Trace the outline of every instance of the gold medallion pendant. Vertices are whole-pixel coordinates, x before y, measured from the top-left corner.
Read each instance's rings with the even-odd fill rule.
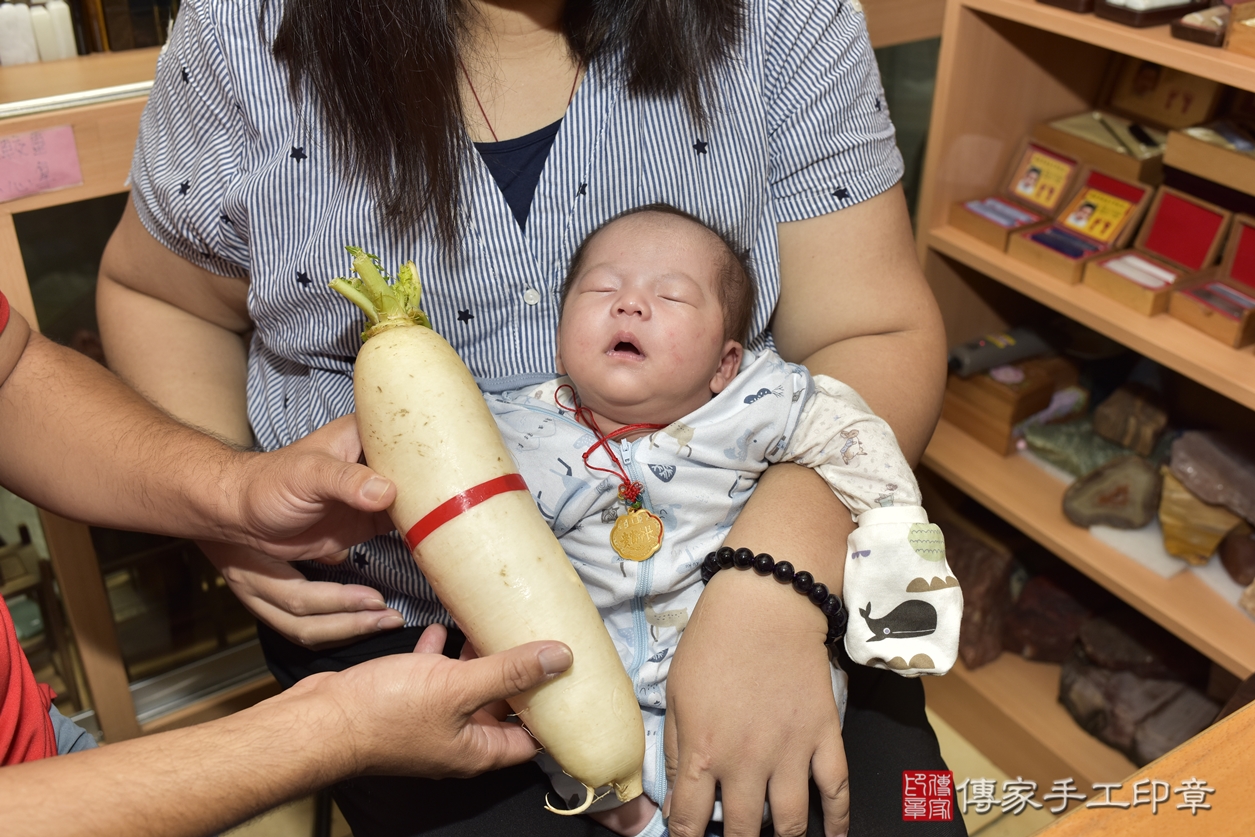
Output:
[[[660,548],[663,537],[663,525],[661,519],[643,508],[636,508],[617,518],[610,535],[611,545],[623,559],[638,562],[646,560],[656,553]]]

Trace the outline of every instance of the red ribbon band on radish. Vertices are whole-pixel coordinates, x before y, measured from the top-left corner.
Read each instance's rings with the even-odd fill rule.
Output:
[[[406,534],[406,541],[411,552],[433,531],[464,512],[499,494],[515,491],[527,491],[528,489],[521,475],[514,473],[492,479],[464,491],[436,507],[416,523]]]

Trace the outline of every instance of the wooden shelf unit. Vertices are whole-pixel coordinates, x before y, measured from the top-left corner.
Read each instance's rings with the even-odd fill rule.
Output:
[[[28,64],[5,67],[0,71],[0,104],[5,104],[93,90],[152,80],[160,47],[153,47],[112,53],[96,53],[53,62]]]
[[[1255,347],[1236,350],[1165,313],[1152,317],[1144,316],[1083,284],[1069,285],[1044,272],[1027,265],[953,227],[943,226],[931,229],[925,237],[931,249],[983,274],[1099,332],[1250,409],[1255,409]]]
[[[919,256],[942,311],[950,345],[1043,316],[1042,306],[1076,320],[1222,396],[1227,415],[1237,415],[1246,427],[1255,427],[1255,352],[1234,350],[1166,316],[1143,318],[1083,286],[1068,286],[947,225],[952,203],[995,193],[1020,140],[1039,122],[1088,110],[1097,102],[1106,70],[1117,56],[1128,54],[1255,92],[1255,60],[1171,38],[1167,26],[1139,30],[1027,0],[949,0],[946,8],[925,169],[917,212]],[[1040,544],[1238,676],[1255,673],[1255,624],[1189,572],[1166,580],[1067,521],[1060,508],[1064,484],[1021,457],[1002,458],[946,422],[941,422],[925,456],[924,464]],[[1119,781],[1130,772],[1128,761],[1117,767],[1105,745],[1068,743],[1086,735],[1057,703],[1058,671],[1006,656],[974,673],[957,666],[950,676],[925,684],[933,707],[1008,773],[1052,782],[1062,768],[1098,781]]]
[[[1065,484],[1022,456],[1003,457],[944,420],[937,429],[924,456],[925,465],[1059,557],[1178,636],[1241,679],[1255,673],[1255,622],[1225,601],[1193,572],[1185,571],[1166,579],[1069,522],[1061,510]]]

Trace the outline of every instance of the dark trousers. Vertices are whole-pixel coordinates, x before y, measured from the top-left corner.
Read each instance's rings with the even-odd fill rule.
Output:
[[[543,810],[543,800],[551,786],[542,771],[531,762],[466,780],[436,780],[371,776],[346,781],[334,787],[332,794],[356,837],[493,837],[614,837],[613,833],[586,817],[560,817]],[[842,654],[841,664],[850,678],[850,693],[843,738],[850,773],[851,837],[964,837],[966,832],[957,812],[953,821],[924,823],[902,821],[902,773],[906,770],[946,770],[934,733],[925,716],[922,683],[886,671],[855,665]],[[259,625],[259,636],[272,672],[285,689],[304,677],[320,671],[336,671],[384,654],[412,652],[422,628],[409,628],[374,637],[340,648],[314,652],[292,644],[264,625]],[[817,792],[812,785],[809,835],[823,836],[822,819]],[[465,638],[452,628],[445,653],[456,657]]]

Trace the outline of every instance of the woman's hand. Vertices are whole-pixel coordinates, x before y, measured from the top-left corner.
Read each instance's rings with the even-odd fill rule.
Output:
[[[825,640],[827,620],[809,600],[789,587],[749,571],[725,570],[715,575],[705,589],[683,634],[668,674],[665,744],[670,785],[669,828],[676,837],[700,837],[712,812],[716,782],[720,788],[726,837],[756,837],[761,829],[764,801],[769,802],[777,835],[806,834],[809,797],[808,771],[821,792],[826,835],[836,836],[848,831],[849,800],[846,763]],[[845,537],[853,527],[849,513],[814,472],[793,464],[771,466],[725,542],[729,545],[750,547],[809,571],[832,590],[841,590]],[[823,521],[821,527],[781,526],[780,520]]]
[[[756,837],[762,828],[764,798],[768,803],[776,835],[806,835],[809,809],[809,777],[812,773],[821,795],[826,835],[838,835],[847,832],[849,807],[847,771],[837,707],[833,695],[824,640],[825,620],[783,619],[783,612],[795,606],[819,610],[789,588],[773,584],[765,590],[731,590],[739,581],[764,587],[764,579],[741,573],[719,573],[697,605],[669,671],[665,740],[671,793],[670,805],[665,807],[670,833],[676,837],[700,837],[712,812],[716,783],[720,786],[725,837]],[[799,630],[797,621],[819,622]]]
[[[251,613],[290,641],[308,648],[326,647],[344,643],[369,634],[402,627],[404,620],[400,613],[387,607],[381,594],[370,587],[308,580],[297,569],[286,562],[246,548],[202,541],[199,545],[222,575],[233,592]]]

